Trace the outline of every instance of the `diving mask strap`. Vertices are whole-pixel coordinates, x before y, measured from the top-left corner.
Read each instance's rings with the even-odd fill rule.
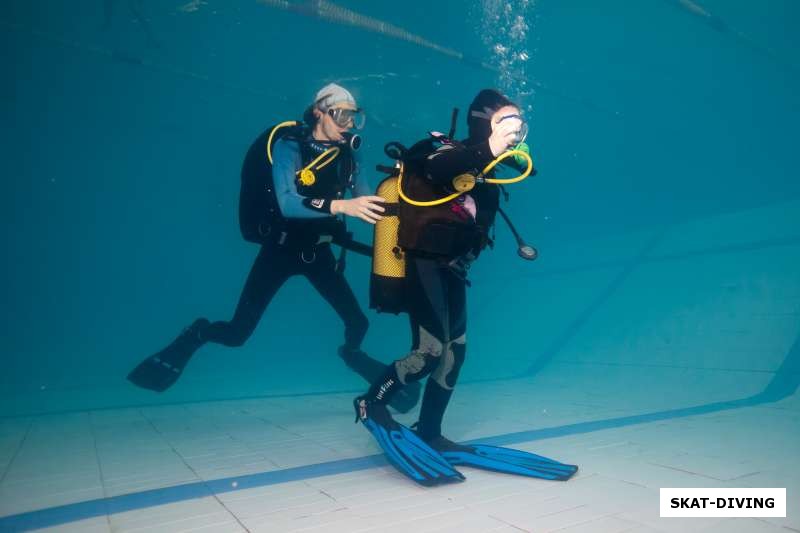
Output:
[[[490,121],[493,114],[492,110],[488,108],[484,108],[484,112],[478,111],[479,110],[474,110],[470,112],[471,116],[478,118],[479,118]]]

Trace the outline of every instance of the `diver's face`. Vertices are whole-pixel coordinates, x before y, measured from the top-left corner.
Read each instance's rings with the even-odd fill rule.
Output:
[[[522,121],[520,117],[520,112],[517,107],[509,105],[510,106],[505,106],[497,110],[491,117],[491,124],[492,130],[493,132],[500,122],[511,121],[518,124],[521,129]]]
[[[333,119],[329,113],[315,108],[314,112],[318,119],[315,135],[320,140],[325,140],[337,142],[340,142],[344,140],[343,134],[349,130],[352,125],[352,121],[345,127],[339,126]]]

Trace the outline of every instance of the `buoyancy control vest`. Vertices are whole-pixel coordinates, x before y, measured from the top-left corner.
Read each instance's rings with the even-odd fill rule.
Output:
[[[441,139],[428,138],[420,141],[407,150],[396,143],[389,143],[386,153],[397,160],[394,168],[381,167],[391,175],[380,183],[376,194],[386,200],[384,218],[376,223],[373,244],[373,264],[370,287],[370,307],[381,312],[399,313],[407,311],[405,279],[405,262],[407,254],[428,257],[447,263],[468,254],[474,259],[490,242],[489,233],[499,206],[499,187],[491,184],[483,184],[468,192],[477,205],[474,219],[464,205],[464,195],[460,195],[447,202],[431,206],[420,206],[404,201],[400,194],[400,187],[406,196],[422,202],[438,199],[454,192],[429,180],[424,173],[425,161],[436,149]]]
[[[475,258],[490,243],[489,232],[493,224],[499,203],[499,188],[495,185],[483,184],[474,188],[466,194],[462,194],[444,203],[431,206],[419,206],[407,202],[401,197],[398,203],[398,214],[400,221],[398,232],[398,245],[413,254],[434,256],[448,261],[471,253]],[[424,156],[409,157],[403,163],[403,175],[398,182],[406,196],[420,202],[428,202],[454,193],[452,189],[435,183],[425,176],[424,169],[425,160],[436,150],[428,151]],[[470,213],[466,203],[469,196],[475,203],[475,217]],[[415,153],[415,144],[408,152]]]
[[[278,203],[273,177],[273,167],[268,155],[277,140],[282,139],[299,144],[302,165],[306,165],[325,150],[327,145],[315,142],[310,137],[310,129],[301,123],[290,125],[283,123],[271,127],[261,134],[251,145],[246,155],[242,166],[239,208],[239,222],[242,235],[245,240],[259,244],[277,242],[281,244],[302,246],[316,242],[321,235],[339,235],[345,232],[344,223],[336,217],[299,219],[286,218],[282,215]],[[354,155],[347,145],[342,145],[335,161],[316,171],[314,183],[307,186],[297,181],[297,190],[300,195],[309,198],[342,198],[347,187],[351,186],[355,167]]]

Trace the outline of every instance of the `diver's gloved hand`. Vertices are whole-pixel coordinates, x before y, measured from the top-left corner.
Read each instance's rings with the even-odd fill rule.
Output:
[[[518,138],[517,136],[520,129],[520,122],[513,120],[507,120],[494,124],[492,132],[488,140],[490,149],[494,157],[497,157],[516,144]]]
[[[333,200],[331,203],[331,214],[335,215],[342,214],[359,218],[373,225],[384,217],[380,216],[386,209],[378,203],[385,203],[385,199],[378,196],[361,196],[357,198]]]

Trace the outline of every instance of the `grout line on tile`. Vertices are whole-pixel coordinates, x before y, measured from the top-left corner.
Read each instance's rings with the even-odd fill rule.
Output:
[[[89,411],[88,413],[89,422],[89,426],[92,438],[93,446],[101,484],[103,499],[105,501],[107,500],[108,496],[103,468],[98,448],[97,435],[95,429],[93,412]],[[112,527],[110,517],[106,508],[105,519],[110,532]]]
[[[0,476],[0,485],[4,482],[14,463],[22,449],[29,436],[31,429],[33,425],[33,419],[29,419],[25,432],[17,447],[17,448],[8,463],[6,467]]]
[[[171,442],[160,432],[155,424],[147,416],[144,412],[140,413],[152,428],[164,441],[171,449],[172,451],[183,463],[207,488],[210,494],[225,511],[230,514],[233,519],[237,522],[242,529],[248,533],[252,533],[250,531],[234,513],[230,510],[214,491],[209,487],[204,479],[200,477],[195,470],[175,448]]]

